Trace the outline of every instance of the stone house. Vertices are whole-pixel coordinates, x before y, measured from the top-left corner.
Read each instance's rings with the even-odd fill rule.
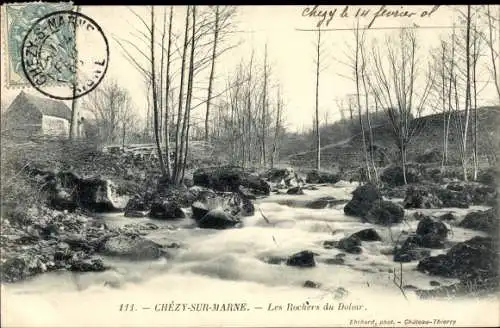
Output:
[[[31,137],[42,136],[65,137],[69,136],[70,123],[71,117],[71,110],[65,103],[51,99],[31,95],[21,91],[8,108],[2,120],[4,120],[3,129],[5,134],[14,137]],[[83,126],[83,117],[79,123],[79,136],[84,135]]]

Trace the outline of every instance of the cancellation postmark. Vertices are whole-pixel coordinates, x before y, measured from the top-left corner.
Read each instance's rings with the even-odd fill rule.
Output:
[[[102,80],[107,70],[109,58],[109,49],[107,40],[100,26],[88,16],[72,11],[57,11],[44,16],[37,20],[26,34],[22,43],[21,62],[24,75],[31,85],[41,93],[52,98],[66,100],[78,98],[92,91]]]

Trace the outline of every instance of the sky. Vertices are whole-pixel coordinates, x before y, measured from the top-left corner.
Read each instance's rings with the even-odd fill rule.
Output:
[[[428,57],[431,49],[439,45],[440,37],[450,32],[452,24],[457,21],[457,8],[465,12],[463,7],[436,6],[432,5],[420,6],[322,6],[310,6],[238,6],[237,15],[232,22],[238,32],[227,40],[227,44],[239,44],[237,47],[227,52],[218,59],[216,70],[216,82],[214,95],[225,88],[226,79],[242,60],[248,60],[250,54],[254,49],[256,62],[263,62],[264,47],[267,43],[269,60],[272,68],[272,79],[280,85],[285,104],[285,115],[288,129],[297,131],[311,126],[315,100],[315,66],[314,61],[316,32],[298,30],[303,29],[313,30],[322,19],[321,14],[326,13],[328,18],[322,22],[322,28],[341,30],[323,32],[319,100],[320,117],[329,116],[328,121],[340,119],[339,104],[355,91],[355,86],[350,69],[345,64],[352,53],[352,47],[354,36],[352,29],[357,22],[356,13],[366,13],[365,17],[358,16],[360,27],[372,26],[366,32],[368,42],[375,38],[383,41],[388,34],[395,33],[396,29],[379,29],[381,28],[409,26],[417,25],[424,28],[416,29],[419,42],[419,50],[424,61]],[[108,40],[110,55],[108,69],[103,81],[115,80],[131,94],[135,109],[140,117],[145,117],[147,103],[146,98],[147,90],[142,76],[126,59],[116,40],[128,40],[139,45],[132,35],[137,35],[137,30],[143,30],[140,21],[128,7],[112,6],[80,6],[80,12],[92,18],[102,29]],[[19,92],[20,88],[9,88],[6,78],[6,74],[2,74],[2,104],[9,103]],[[494,104],[496,100],[492,83],[488,83],[480,96],[480,104],[489,105]],[[181,27],[185,6],[175,6],[174,26]],[[140,16],[148,20],[148,8],[136,6],[131,9]],[[398,10],[402,17],[384,17],[384,9],[393,11]],[[36,90],[26,85],[24,91],[35,94]],[[163,14],[163,6],[155,9],[158,17]],[[2,54],[2,68],[6,68],[5,58]],[[2,47],[4,47],[5,34],[2,34]],[[403,13],[414,13],[409,17]]]

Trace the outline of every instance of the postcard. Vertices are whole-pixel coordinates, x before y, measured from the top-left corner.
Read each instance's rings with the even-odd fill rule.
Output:
[[[3,327],[492,327],[500,326],[498,185],[500,180],[500,5],[315,5],[261,6],[201,5],[163,6],[87,5],[78,3],[36,1],[1,5],[1,209],[0,222],[1,322]]]

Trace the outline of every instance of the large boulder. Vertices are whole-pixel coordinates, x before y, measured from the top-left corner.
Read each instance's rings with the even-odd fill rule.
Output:
[[[454,246],[445,254],[426,258],[420,261],[417,267],[418,271],[430,274],[470,281],[476,279],[498,278],[498,244],[490,237],[481,237],[477,236],[464,242],[459,243]]]
[[[199,186],[193,186],[188,189],[189,194],[191,194],[193,199],[196,201],[201,201],[203,202],[208,200],[206,199],[208,199],[216,197],[216,193],[212,190],[211,189]]]
[[[416,183],[421,181],[422,177],[419,166],[411,165],[407,165],[405,170],[406,178],[406,183],[405,182],[402,167],[397,165],[391,165],[385,169],[380,176],[380,180],[386,184],[390,186],[398,186],[405,185],[407,183]]]
[[[44,265],[40,256],[33,254],[29,253],[25,253],[17,257],[13,257],[3,260],[0,267],[1,273],[0,277],[2,282],[13,282],[17,281],[22,280],[30,276],[44,272],[43,267]]]
[[[452,182],[447,185],[446,189],[459,194],[459,200],[477,205],[493,205],[497,197],[496,187],[487,185],[475,182]]]
[[[80,206],[98,212],[105,212],[118,211],[122,210],[122,206],[118,202],[116,198],[116,185],[108,179],[104,179],[97,177],[92,177],[94,178],[82,179],[78,185],[77,194],[77,200]]]
[[[441,200],[443,208],[444,207],[467,208],[472,201],[471,197],[469,195],[465,190],[457,191],[452,190],[447,188],[436,188],[436,196]]]
[[[270,185],[263,179],[256,175],[246,171],[242,167],[226,166],[221,167],[201,168],[193,172],[193,181],[195,185],[201,186],[218,191],[228,192],[229,191],[237,191],[240,185],[246,188],[254,194],[257,195],[269,195],[270,191]]]
[[[110,212],[122,210],[122,206],[117,199],[116,190],[116,186],[110,180],[99,177],[82,178],[73,172],[69,171],[62,171],[55,174],[48,174],[49,179],[45,188],[48,192],[48,203],[53,209],[74,211],[77,208],[83,208],[91,211],[100,212]]]
[[[496,213],[495,209],[492,208],[484,211],[476,211],[468,213],[463,220],[459,223],[459,227],[475,230],[487,232],[494,234],[498,233],[499,223]]]
[[[287,194],[292,195],[304,195],[304,192],[300,186],[296,186],[298,187],[293,187],[288,189],[287,192]]]
[[[371,223],[385,225],[390,225],[402,222],[404,215],[404,209],[399,205],[389,201],[380,200],[374,202],[369,210],[364,217],[364,219]]]
[[[417,235],[411,235],[404,241],[400,247],[396,246],[393,251],[393,260],[396,262],[409,262],[422,259],[430,256],[430,250],[423,248],[420,237]]]
[[[406,208],[438,208],[445,207],[468,208],[470,204],[494,206],[497,198],[497,193],[494,187],[474,182],[451,182],[444,187],[436,184],[414,185],[410,185],[406,190],[406,194],[404,202]]]
[[[358,187],[352,192],[353,198],[346,204],[344,208],[344,212],[346,215],[353,216],[364,217],[372,207],[373,203],[377,201],[381,201],[382,197],[377,187],[370,183]]]
[[[447,237],[449,230],[443,222],[433,219],[429,217],[424,217],[419,223],[416,230],[416,234],[422,236],[428,236],[432,235],[435,236],[435,239],[444,241]]]
[[[351,236],[346,237],[339,240],[336,246],[339,249],[343,250],[348,253],[355,254],[359,254],[362,252],[361,243],[361,239],[355,235],[351,235]]]
[[[202,218],[198,222],[198,227],[206,229],[216,229],[220,230],[225,229],[232,228],[236,226],[242,222],[240,220],[229,213],[220,209],[215,209],[210,211]]]
[[[443,207],[443,203],[436,194],[434,186],[424,185],[410,185],[406,190],[404,202],[404,208],[413,208],[422,209],[435,208],[439,208]]]
[[[411,235],[406,238],[401,247],[394,247],[394,261],[403,262],[407,262],[415,260],[419,260],[430,255],[428,248],[435,249],[441,249],[445,248],[445,242],[447,238],[449,230],[444,223],[427,216],[424,216],[420,221],[416,229],[416,233]]]
[[[314,257],[316,254],[310,251],[306,250],[294,254],[289,257],[286,262],[286,265],[291,266],[301,267],[302,268],[313,267],[316,265]]]
[[[300,185],[301,180],[296,173],[293,168],[289,167],[284,169],[278,168],[273,168],[264,173],[262,177],[268,181],[274,184],[282,186],[284,188],[296,187]]]
[[[168,200],[169,202],[177,204],[180,207],[187,207],[191,205],[200,196],[182,184],[180,185],[173,185],[167,181],[158,180],[157,184],[156,189],[153,193],[153,197],[151,199],[151,205],[159,199]]]
[[[253,194],[249,189],[242,186],[239,186],[238,192],[244,197],[248,199],[254,200],[257,199],[256,195]]]
[[[376,241],[380,241],[382,240],[380,236],[375,229],[371,228],[367,228],[359,231],[351,235],[358,238],[362,241],[369,241],[367,242]]]
[[[177,186],[167,183],[169,182],[155,181],[152,189],[136,195],[129,200],[125,208],[125,216],[130,217],[143,217],[148,215],[153,218],[162,219],[172,219],[186,217],[181,208],[188,207],[198,201],[204,202],[208,199],[216,197],[216,193],[210,189],[198,186],[194,186],[189,188],[183,185]]]
[[[149,212],[150,208],[149,204],[147,204],[143,197],[142,197],[138,195],[133,196],[135,197],[130,198],[126,205],[125,210],[124,216],[127,217],[143,217],[147,216],[148,212]]]
[[[159,258],[163,256],[164,252],[161,245],[139,236],[129,236],[122,235],[118,236],[112,237],[105,242],[101,250],[104,255],[121,257],[133,260],[150,260]]]
[[[200,220],[210,211],[209,207],[205,203],[198,201],[191,205],[192,213],[192,217],[195,221],[199,221]]]
[[[306,176],[306,183],[316,183],[314,184],[323,183],[329,183],[334,184],[340,181],[341,179],[340,175],[333,173],[315,170],[311,170],[313,171],[308,172]]]
[[[72,262],[70,266],[70,270],[72,271],[81,272],[98,272],[105,271],[106,267],[102,259],[98,257],[93,257],[95,258],[90,258],[80,259]]]
[[[157,219],[169,220],[173,219],[184,218],[185,214],[179,205],[174,201],[159,199],[151,204],[151,208],[149,213],[149,217]]]
[[[252,216],[255,212],[255,208],[251,200],[244,194],[240,192],[230,192],[228,193],[220,192],[213,194],[215,195],[197,201],[191,205],[192,213],[192,218],[197,221],[201,220],[209,211],[217,209],[224,211],[233,216],[240,217]]]

